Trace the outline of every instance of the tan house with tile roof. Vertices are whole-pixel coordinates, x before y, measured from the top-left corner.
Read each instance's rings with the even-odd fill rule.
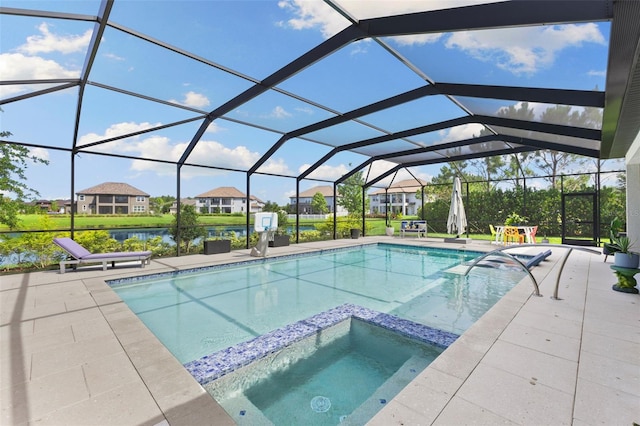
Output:
[[[334,201],[333,186],[328,185],[326,186],[319,186],[313,187],[304,191],[299,194],[299,198],[297,201],[295,196],[290,197],[290,202],[291,210],[294,214],[296,210],[296,203],[298,206],[298,214],[318,214],[321,212],[314,212],[312,208],[312,201],[315,194],[319,192],[324,196],[330,214],[333,213],[334,205]],[[347,214],[347,211],[341,206],[337,204],[336,209],[338,215]]]
[[[149,213],[149,201],[150,195],[126,183],[111,182],[107,182],[76,192],[77,199],[76,206],[78,213],[92,214],[124,214]]]
[[[248,213],[252,213],[261,212],[264,206],[264,202],[254,196],[250,196],[250,203],[247,210],[247,195],[233,187],[219,187],[196,196],[196,208],[201,213]]]
[[[418,210],[421,206],[421,201],[415,194],[420,191],[422,186],[426,186],[428,182],[421,180],[410,179],[393,183],[387,190],[381,189],[368,194],[370,202],[370,212],[374,214],[386,213],[388,207],[390,213],[399,213],[411,216],[418,214]],[[388,203],[385,197],[385,193],[388,197]]]

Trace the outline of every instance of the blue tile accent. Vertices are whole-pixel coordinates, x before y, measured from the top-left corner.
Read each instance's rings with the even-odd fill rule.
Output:
[[[185,368],[203,385],[275,352],[291,344],[348,319],[355,318],[387,329],[409,338],[415,339],[442,348],[446,348],[454,342],[459,336],[455,334],[433,328],[391,315],[353,304],[345,304],[340,306],[278,329],[264,335],[203,357],[185,364]]]

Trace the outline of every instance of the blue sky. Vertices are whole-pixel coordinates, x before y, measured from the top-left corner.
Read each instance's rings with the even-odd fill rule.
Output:
[[[190,120],[208,113],[346,27],[349,22],[324,3],[313,1],[145,1],[115,0],[110,21],[227,68],[231,73],[211,67],[111,28],[106,29],[89,81],[141,93],[169,104],[155,103],[93,85],[86,87],[77,142],[82,145],[182,120]],[[418,73],[409,69],[375,41],[363,40],[349,45],[279,84],[278,89],[300,95],[312,104],[272,90],[231,111],[210,125],[188,162],[222,168],[218,170],[184,166],[181,171],[181,197],[194,196],[220,186],[235,186],[245,193],[247,171],[284,133],[426,84]],[[440,82],[487,84],[591,90],[605,87],[609,23],[576,24],[394,37],[381,40],[411,62],[427,77]],[[126,182],[154,196],[176,194],[176,167],[170,164],[103,156],[101,152],[157,160],[178,160],[202,121],[198,120],[94,146],[95,154],[83,153],[75,158],[75,190],[81,190],[107,181]],[[2,15],[0,71],[3,80],[77,78],[82,68],[94,23],[69,20]],[[295,177],[337,145],[383,135],[377,128],[395,131],[464,116],[465,112],[445,97],[433,96],[362,118],[373,127],[351,122],[286,142],[258,171]],[[73,88],[2,105],[1,130],[12,132],[11,140],[51,147],[72,147],[78,88]],[[51,161],[48,166],[33,164],[27,169],[28,184],[38,190],[42,198],[70,198],[70,154],[50,148],[33,148],[34,153]],[[356,20],[377,17],[389,12],[402,13],[470,4],[474,1],[339,1]],[[295,192],[295,179],[258,175],[251,180],[251,193],[259,198],[285,204]],[[2,6],[95,15],[99,8],[99,1],[4,1]],[[310,176],[333,181],[377,152],[375,147],[358,153],[339,153]],[[481,131],[480,125],[468,125],[387,143],[404,146],[423,146],[471,137]],[[472,103],[480,114],[494,114],[514,101],[478,99]],[[2,100],[42,88],[19,84],[0,86]],[[441,165],[411,168],[412,175],[427,180],[438,172]],[[378,161],[364,172],[372,178],[389,169],[390,163]],[[303,181],[301,190],[327,182]],[[410,178],[408,171],[401,171],[394,181]],[[540,113],[548,105],[531,105]]]

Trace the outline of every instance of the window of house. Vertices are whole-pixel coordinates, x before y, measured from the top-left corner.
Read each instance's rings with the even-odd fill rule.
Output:
[[[87,211],[87,205],[82,205],[82,211],[85,212]]]
[[[134,205],[133,208],[133,212],[136,213],[141,213],[145,212],[145,206],[143,205]]]
[[[143,196],[136,196],[136,202],[145,202],[145,197]]]
[[[99,195],[98,198],[99,203],[112,203],[113,201],[113,196],[111,195]]]
[[[128,196],[124,195],[116,195],[115,198],[115,203],[122,204],[127,204],[128,202]]]
[[[85,195],[79,195],[78,197],[78,201],[85,201]]]
[[[99,206],[98,209],[98,213],[101,214],[112,214],[113,212],[112,206]]]

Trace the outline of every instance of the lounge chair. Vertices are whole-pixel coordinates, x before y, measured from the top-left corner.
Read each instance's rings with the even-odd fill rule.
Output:
[[[529,269],[533,267],[538,265],[544,260],[552,254],[552,250],[548,250],[544,252],[541,252],[527,261],[528,262],[524,265]]]
[[[520,268],[517,263],[513,259],[502,257],[497,258],[487,258],[479,262],[477,265],[487,267],[502,268],[502,267],[518,269]],[[551,249],[546,251],[541,252],[523,262],[526,268],[530,270],[532,268],[539,265],[542,261],[546,260],[552,253]]]
[[[73,259],[64,260],[60,262],[60,273],[65,273],[65,265],[74,265],[74,269],[78,264],[102,263],[103,270],[107,270],[107,263],[111,263],[112,267],[115,267],[115,262],[120,261],[141,261],[141,268],[150,263],[151,251],[129,252],[97,253],[93,254],[85,248],[70,238],[54,238],[53,242],[69,254]]]

